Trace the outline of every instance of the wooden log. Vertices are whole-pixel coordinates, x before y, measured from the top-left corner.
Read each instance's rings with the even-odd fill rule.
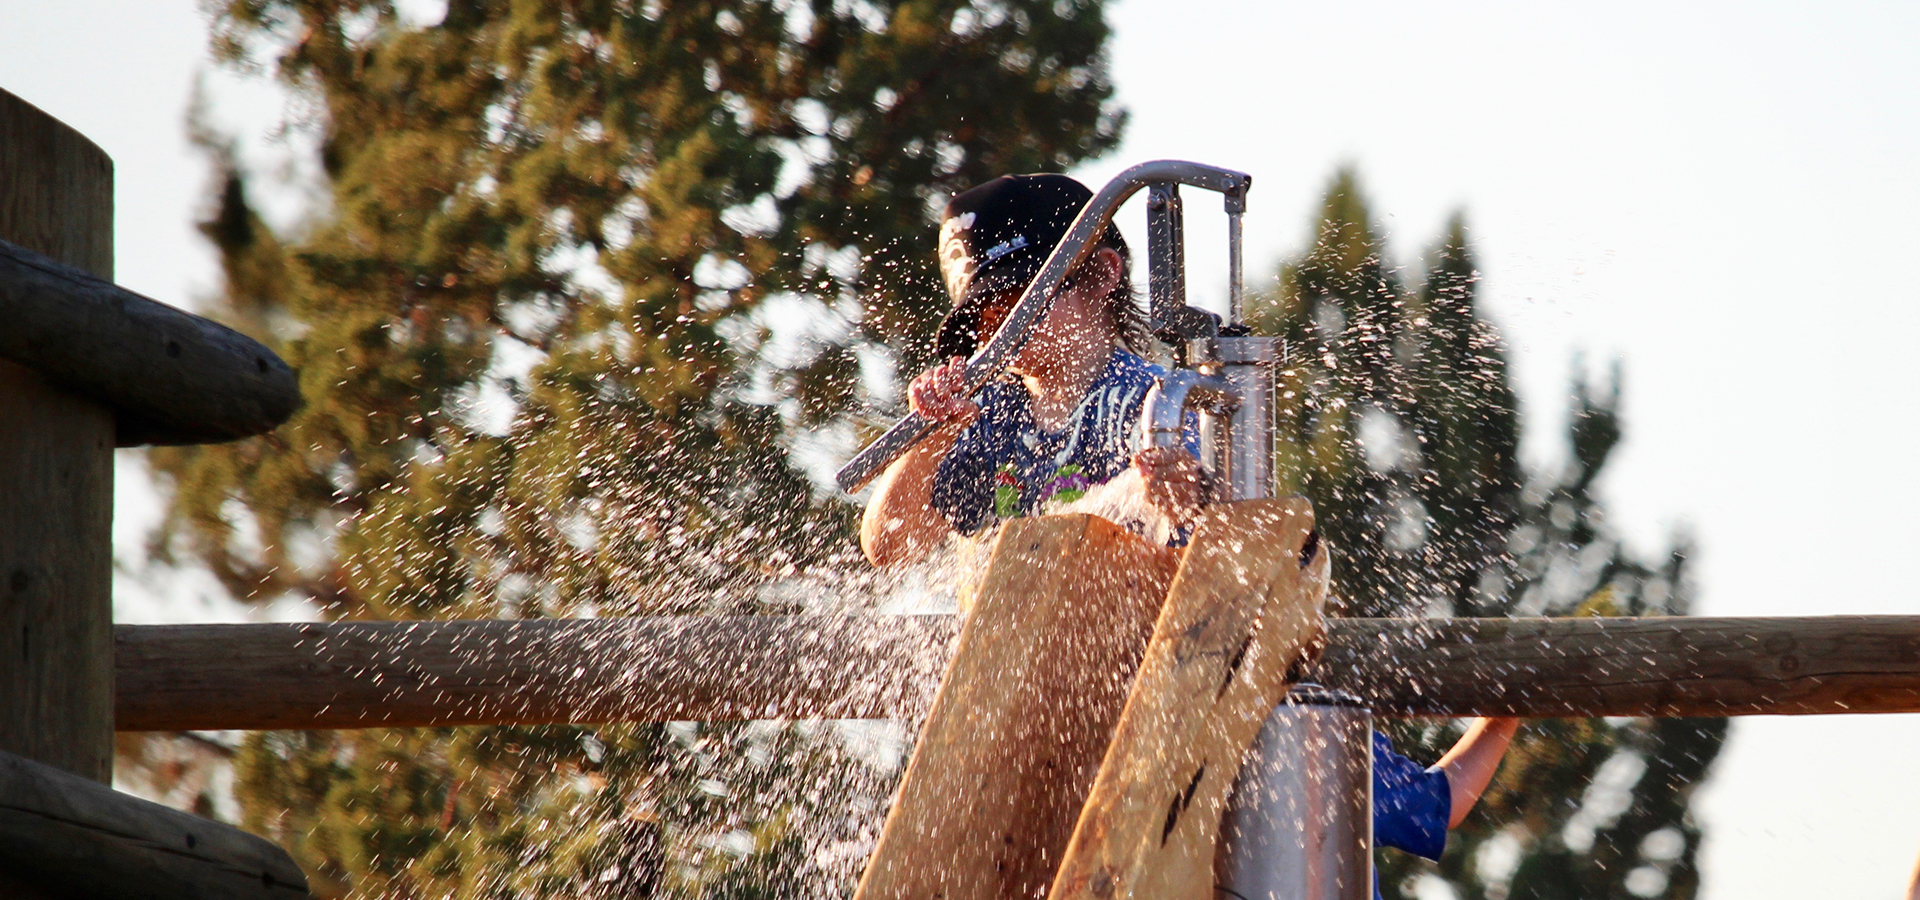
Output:
[[[16,885],[48,897],[85,898],[131,897],[190,900],[292,900],[308,896],[306,877],[282,848],[242,830],[121,793],[54,768],[0,752],[0,870]]]
[[[954,630],[952,616],[658,618],[654,619],[116,626],[117,729],[126,730],[315,728],[684,719],[887,717],[902,701],[881,686],[910,682],[909,670],[939,672]],[[1381,716],[1697,716],[1920,712],[1920,616],[1832,616],[1828,617],[1329,620],[1329,648],[1305,678],[1363,696]]]
[[[1170,590],[1109,747],[1048,895],[1053,900],[1128,898],[1212,899],[1215,851],[1225,802],[1249,746],[1297,671],[1296,665],[1323,636],[1330,556],[1313,531],[1312,507],[1302,498],[1246,501],[1210,508],[1201,519]]]
[[[116,719],[121,730],[297,729],[476,724],[796,718],[884,718],[921,699],[902,694],[929,681],[946,663],[953,632],[952,616],[655,617],[633,619],[318,623],[117,627],[117,669],[125,677]]]
[[[103,782],[111,777],[114,696],[111,619],[111,545],[113,417],[108,408],[63,390],[40,372],[0,359],[0,748]],[[28,242],[49,256],[112,277],[112,162],[80,134],[9,94],[0,91],[0,239]],[[23,340],[22,323],[0,303],[0,346]]]
[[[0,238],[44,255],[64,265],[110,281],[113,277],[113,163],[106,153],[80,133],[9,92],[0,89]]]
[[[111,595],[112,423],[108,410],[49,386],[35,373],[0,360],[0,748],[103,782],[110,780],[113,748],[114,668]]]
[[[1064,849],[1113,730],[1179,557],[1094,516],[1076,515],[1011,521],[998,536],[954,653],[857,893],[856,900],[939,897],[945,900],[995,900],[1043,895]]]
[[[1431,716],[1512,715],[1531,717],[1640,716],[1695,717],[1920,712],[1920,616],[1828,616],[1824,617],[1676,617],[1544,619],[1337,620],[1330,648],[1307,678],[1357,693],[1384,714]]]
[[[0,316],[9,326],[0,330],[0,356],[37,371],[63,388],[115,410],[117,445],[217,443],[262,433],[285,421],[300,404],[293,371],[265,346],[231,329],[132,292],[19,247],[0,241]]]
[[[117,446],[219,442],[264,432],[283,422],[300,403],[292,371],[272,351],[230,329],[113,285],[113,166],[106,154],[76,131],[10,93],[0,89],[0,322],[0,358],[33,370],[61,388],[113,410]]]

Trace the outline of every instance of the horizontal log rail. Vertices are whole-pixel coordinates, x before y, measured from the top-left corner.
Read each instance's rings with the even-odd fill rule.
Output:
[[[0,241],[0,344],[0,357],[37,371],[65,389],[115,410],[117,445],[212,443],[231,440],[268,431],[285,421],[300,404],[296,376],[284,361],[258,342],[214,322],[174,308],[14,244]]]
[[[887,717],[911,708],[945,664],[954,626],[951,616],[668,617],[630,619],[116,626],[117,726],[118,730],[311,729],[474,724]],[[1327,651],[1307,678],[1361,695],[1383,715],[1700,716],[1920,712],[1920,616],[1837,616],[1796,618],[1354,619],[1332,621]]]

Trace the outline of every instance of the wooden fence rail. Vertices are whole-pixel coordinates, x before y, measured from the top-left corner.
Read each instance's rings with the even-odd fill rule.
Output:
[[[118,730],[310,729],[429,725],[767,718],[877,718],[897,713],[945,664],[954,622],[948,616],[786,617],[769,616],[395,623],[379,622],[115,627]],[[1334,620],[1327,650],[1308,678],[1358,693],[1385,715],[1694,716],[1920,712],[1920,616],[1837,616],[1797,618]]]

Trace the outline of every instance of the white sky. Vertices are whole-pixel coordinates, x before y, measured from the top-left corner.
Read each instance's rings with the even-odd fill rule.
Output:
[[[1616,3],[1612,4],[1194,2],[1119,0],[1114,75],[1134,118],[1121,152],[1078,173],[1094,184],[1134,161],[1177,156],[1239,168],[1256,176],[1247,226],[1250,277],[1263,277],[1304,242],[1319,193],[1336,164],[1356,163],[1398,260],[1413,264],[1454,208],[1466,209],[1482,266],[1484,304],[1508,337],[1529,423],[1528,459],[1555,461],[1571,355],[1626,363],[1626,438],[1603,489],[1618,523],[1648,551],[1683,522],[1700,537],[1701,614],[1920,613],[1910,575],[1920,491],[1915,465],[1920,290],[1912,279],[1920,240],[1920,6],[1905,4]],[[117,162],[118,281],[181,306],[216,283],[214,260],[190,227],[208,172],[185,142],[184,113],[204,52],[204,25],[189,0],[0,0],[0,85],[49,111],[97,141]],[[1699,807],[1708,833],[1705,898],[1793,896],[1899,898],[1920,846],[1920,717],[1742,718]],[[122,608],[123,619],[190,620],[234,616],[193,579],[163,586],[169,606]],[[1191,213],[1190,252],[1196,290],[1224,281],[1211,213]],[[271,119],[277,100],[228,85],[214,93],[222,120],[253,124]],[[117,535],[131,557],[151,513],[128,466]],[[270,156],[270,142],[252,141],[249,156]],[[125,582],[124,596],[152,592]]]

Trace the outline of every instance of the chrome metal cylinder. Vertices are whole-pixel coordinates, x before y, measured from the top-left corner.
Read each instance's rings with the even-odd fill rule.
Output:
[[[1238,500],[1272,497],[1274,493],[1273,402],[1276,363],[1280,355],[1280,339],[1268,337],[1220,337],[1217,343],[1222,376],[1241,400],[1233,414],[1229,433],[1231,444],[1227,454],[1230,460],[1224,471],[1230,498]]]
[[[1371,712],[1357,697],[1312,685],[1297,685],[1266,721],[1233,788],[1222,824],[1220,851],[1216,863],[1217,898],[1245,900],[1367,900],[1373,896]]]

